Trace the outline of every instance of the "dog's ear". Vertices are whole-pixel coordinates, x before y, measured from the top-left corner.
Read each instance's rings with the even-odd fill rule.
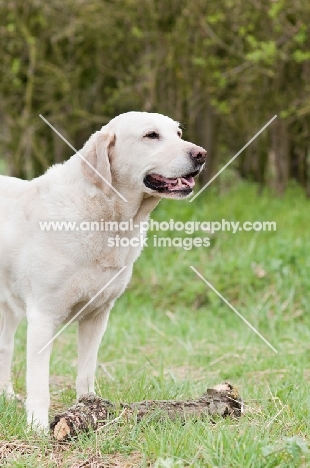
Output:
[[[111,166],[110,163],[111,153],[116,139],[115,134],[102,130],[94,133],[86,143],[81,152],[82,156],[83,156],[81,164],[83,174],[88,180],[90,182],[102,189],[107,196],[110,192],[112,184]]]

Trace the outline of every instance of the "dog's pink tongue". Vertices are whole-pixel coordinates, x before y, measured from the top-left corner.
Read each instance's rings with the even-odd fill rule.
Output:
[[[187,178],[189,179],[181,178],[182,184],[188,185],[191,188],[195,186],[195,182],[193,177],[192,176],[190,177]]]
[[[172,184],[177,183],[177,179],[173,179],[162,177],[164,176],[156,175],[152,175],[153,178],[160,181],[164,182],[168,184]]]
[[[195,186],[195,182],[193,177],[191,176],[187,178],[183,178],[183,177],[172,179],[174,178],[166,178],[162,176],[158,175],[152,175],[153,178],[157,180],[166,184],[167,184],[168,189],[175,190],[182,190],[187,187],[193,188]]]

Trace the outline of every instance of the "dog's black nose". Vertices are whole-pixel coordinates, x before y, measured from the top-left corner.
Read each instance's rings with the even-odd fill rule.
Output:
[[[198,146],[194,146],[190,149],[189,153],[192,160],[193,159],[196,163],[201,164],[202,164],[205,162],[207,155],[207,151],[203,148]]]

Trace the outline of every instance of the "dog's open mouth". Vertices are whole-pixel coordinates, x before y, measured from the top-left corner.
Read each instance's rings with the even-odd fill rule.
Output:
[[[174,178],[167,178],[163,176],[156,174],[151,174],[147,175],[144,179],[144,184],[149,188],[158,192],[164,192],[168,193],[175,192],[180,192],[188,194],[192,191],[195,185],[194,177],[198,175],[200,171],[198,170],[191,173],[180,177]]]

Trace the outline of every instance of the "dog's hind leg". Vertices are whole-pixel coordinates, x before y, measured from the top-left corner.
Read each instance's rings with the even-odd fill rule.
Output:
[[[14,338],[17,327],[20,321],[20,317],[16,317],[12,310],[5,304],[1,303],[0,305],[1,315],[0,347],[0,392],[4,392],[8,395],[14,395],[14,393],[11,381],[11,370],[12,360],[14,348]]]

